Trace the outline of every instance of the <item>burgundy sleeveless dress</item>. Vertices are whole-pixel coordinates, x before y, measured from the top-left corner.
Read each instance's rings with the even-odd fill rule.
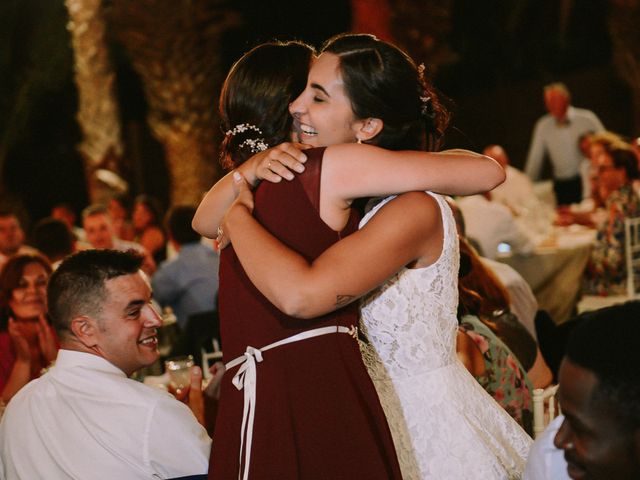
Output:
[[[401,475],[390,432],[376,392],[363,364],[356,340],[348,334],[333,333],[284,345],[264,352],[263,359],[256,367],[256,401],[249,475],[250,479],[280,480],[297,479],[400,479]],[[330,314],[306,320],[289,317],[278,310],[255,288],[245,273],[233,249],[229,247],[222,251],[220,268],[219,308],[224,359],[226,363],[244,354],[247,346],[259,348],[307,330],[330,326],[350,327],[358,323],[358,302]],[[334,232],[319,217],[319,187],[323,148],[306,151],[308,158],[305,172],[294,179],[275,184],[264,182],[256,189],[254,217],[270,232],[310,261],[341,238],[357,230],[358,216],[354,210],[343,232]],[[210,461],[209,479],[238,479],[240,459],[240,436],[243,413],[243,393],[231,383],[239,367],[233,367],[226,372],[223,380]]]

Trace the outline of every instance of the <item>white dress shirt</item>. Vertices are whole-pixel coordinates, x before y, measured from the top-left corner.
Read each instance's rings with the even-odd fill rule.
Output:
[[[535,317],[538,310],[538,302],[529,285],[523,277],[514,269],[509,265],[483,257],[481,260],[499,279],[503,284],[509,293],[511,310],[517,317],[537,342],[537,336],[535,328]]]
[[[101,357],[86,353],[60,349],[55,365],[48,373],[26,385],[10,402],[0,424],[0,477],[13,480],[31,480],[35,479],[64,480],[164,479],[206,473],[211,442],[205,430],[196,420],[189,408],[166,392],[129,379],[122,371]]]
[[[562,415],[552,420],[547,427],[536,439],[530,451],[525,470],[523,480],[570,480],[567,470],[567,463],[565,459],[563,450],[556,448],[553,443],[554,438],[564,419]]]
[[[597,132],[603,131],[604,127],[596,115],[591,111],[570,106],[567,112],[568,123],[559,125],[554,117],[548,114],[540,118],[535,125],[525,167],[526,174],[533,180],[537,180],[541,169],[545,153],[549,156],[553,169],[553,178],[558,179],[569,179],[579,174],[583,155],[579,147],[579,139],[582,134],[592,131]]]
[[[517,214],[521,214],[525,210],[538,207],[539,200],[534,191],[533,184],[529,177],[519,170],[508,164],[505,169],[506,178],[504,182],[490,191],[492,200],[503,204],[511,208]]]
[[[530,235],[516,220],[508,207],[497,202],[490,201],[481,195],[473,195],[456,200],[463,215],[467,236],[477,241],[482,251],[482,256],[493,259],[497,256],[497,247],[502,242],[510,244],[512,253],[528,254],[532,252],[535,246],[534,240]]]

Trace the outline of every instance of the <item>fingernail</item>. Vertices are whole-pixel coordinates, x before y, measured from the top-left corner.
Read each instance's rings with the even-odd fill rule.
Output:
[[[233,177],[234,181],[238,183],[241,182],[242,178],[242,176],[239,172],[235,171],[233,173]]]
[[[300,161],[302,162],[306,162],[307,158],[306,155],[302,154]]]
[[[295,170],[300,173],[304,171],[305,169],[304,165],[296,165],[296,166]]]

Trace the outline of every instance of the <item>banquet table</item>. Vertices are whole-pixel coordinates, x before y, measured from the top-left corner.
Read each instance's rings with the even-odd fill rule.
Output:
[[[538,245],[530,255],[511,254],[501,254],[495,259],[509,265],[521,274],[530,286],[539,303],[539,308],[547,311],[556,324],[562,323],[569,319],[574,313],[581,294],[582,277],[595,239],[595,230],[578,225],[574,225],[566,227],[554,227],[550,237]]]

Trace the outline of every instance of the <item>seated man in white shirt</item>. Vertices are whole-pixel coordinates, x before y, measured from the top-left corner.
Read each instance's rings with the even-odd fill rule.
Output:
[[[162,321],[151,305],[151,290],[145,274],[140,270],[142,258],[135,253],[110,250],[86,250],[66,258],[50,279],[48,290],[48,305],[61,345],[55,365],[44,375],[26,385],[8,404],[0,428],[0,477],[15,480],[48,479],[165,479],[206,474],[211,440],[190,409],[166,392],[127,378],[137,370],[158,360],[157,331]],[[201,372],[194,370],[191,376],[194,389],[201,381]]]
[[[605,308],[582,315],[580,323],[572,330],[566,350],[566,355],[560,367],[558,397],[564,416],[563,420],[557,420],[549,426],[550,432],[545,432],[532,448],[525,474],[526,480],[542,480],[564,478],[553,474],[565,463],[569,478],[578,479],[609,480],[628,480],[640,478],[640,372],[637,367],[637,343],[640,336],[640,301],[631,301],[626,303]],[[553,438],[554,449],[548,444],[554,429],[558,429]],[[559,451],[564,451],[564,460],[560,456]]]
[[[465,219],[467,236],[477,242],[481,250],[481,255],[487,258],[495,259],[498,252],[498,244],[503,243],[509,244],[511,253],[528,254],[533,251],[535,244],[535,236],[523,225],[517,222],[509,208],[502,204],[491,200],[491,195],[488,193],[483,195],[474,195],[457,199],[457,203]]]
[[[496,187],[491,192],[492,200],[503,204],[507,206],[517,215],[525,215],[527,210],[538,205],[539,201],[534,191],[533,184],[529,177],[523,172],[511,166],[507,153],[501,145],[489,145],[484,149],[483,153],[497,161],[505,170],[506,178],[504,182]]]

